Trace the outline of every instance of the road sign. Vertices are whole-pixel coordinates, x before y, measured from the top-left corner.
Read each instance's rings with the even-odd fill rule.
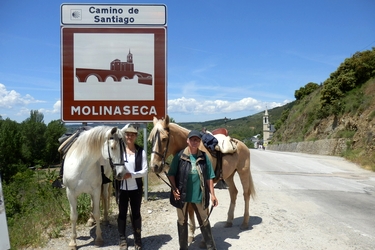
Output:
[[[164,5],[117,4],[61,4],[61,24],[64,25],[76,24],[83,25],[154,25],[166,25],[166,6]]]
[[[127,121],[148,122],[152,121],[154,116],[159,117],[165,117],[167,100],[166,89],[166,38],[165,13],[159,10],[165,10],[165,6],[113,5],[88,5],[62,5],[61,45],[62,49],[61,59],[62,69],[61,79],[62,121],[67,122],[118,122]],[[141,19],[135,17],[131,25],[114,23],[110,24],[100,22],[94,26],[96,13],[100,17],[117,20],[131,17],[130,12],[140,14],[147,9],[150,19],[145,13]],[[154,18],[155,13],[150,10],[157,8],[160,18]],[[80,17],[83,23],[72,19]],[[90,11],[95,13],[89,16]]]

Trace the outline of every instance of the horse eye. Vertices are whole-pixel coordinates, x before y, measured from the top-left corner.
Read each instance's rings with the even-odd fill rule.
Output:
[[[115,137],[110,137],[110,140],[113,140],[114,138]]]

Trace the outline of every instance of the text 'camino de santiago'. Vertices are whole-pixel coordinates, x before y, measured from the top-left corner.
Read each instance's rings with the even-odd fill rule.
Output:
[[[125,24],[134,23],[135,19],[134,17],[126,17],[120,15],[125,15],[129,14],[130,15],[139,14],[139,9],[133,7],[128,9],[118,8],[111,8],[113,7],[105,8],[97,8],[93,6],[89,8],[89,13],[95,15],[94,18],[94,22],[97,23],[123,23]],[[108,16],[108,14],[113,14],[112,16]]]

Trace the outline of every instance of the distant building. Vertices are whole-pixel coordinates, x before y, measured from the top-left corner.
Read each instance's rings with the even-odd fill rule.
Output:
[[[266,109],[263,118],[263,144],[266,148],[267,145],[271,140],[273,136],[273,134],[275,130],[274,126],[270,123],[267,107]]]
[[[127,62],[121,62],[121,60],[117,59],[113,60],[110,65],[110,70],[117,71],[124,71],[133,72],[134,70],[133,56],[129,49],[129,52],[127,56]]]

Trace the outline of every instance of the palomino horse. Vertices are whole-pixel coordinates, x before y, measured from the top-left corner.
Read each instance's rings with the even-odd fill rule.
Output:
[[[123,159],[119,149],[117,154],[112,146],[123,137],[123,133],[116,127],[98,126],[86,131],[82,132],[73,144],[65,156],[63,182],[66,187],[67,196],[70,204],[70,216],[72,228],[72,234],[69,246],[72,250],[77,248],[76,239],[77,235],[76,230],[76,224],[78,216],[77,209],[77,199],[80,194],[85,193],[90,194],[92,202],[92,213],[96,223],[96,235],[95,244],[99,246],[103,245],[102,233],[100,225],[100,199],[102,184],[101,165],[107,166],[105,171],[108,175],[108,159],[113,163],[119,166]],[[122,178],[124,177],[117,173],[116,178]]]
[[[250,169],[250,152],[247,146],[242,142],[236,139],[237,149],[235,153],[231,154],[224,154],[222,161],[222,175],[229,188],[230,204],[225,227],[231,227],[234,219],[234,211],[238,192],[233,179],[235,173],[237,172],[239,175],[243,189],[243,193],[245,205],[244,210],[244,216],[241,229],[247,229],[249,220],[249,206],[250,196],[254,198],[255,194],[255,190]],[[168,115],[165,119],[158,120],[155,116],[153,122],[154,126],[148,138],[152,143],[150,166],[154,172],[158,174],[164,170],[166,159],[171,155],[175,155],[187,146],[187,137],[189,130],[169,121]],[[216,168],[216,158],[213,158],[201,142],[200,150],[207,152],[214,168]],[[189,242],[193,236],[194,228],[190,224],[189,237]],[[190,220],[194,220],[194,216],[189,213]],[[191,223],[195,226],[194,222]]]

